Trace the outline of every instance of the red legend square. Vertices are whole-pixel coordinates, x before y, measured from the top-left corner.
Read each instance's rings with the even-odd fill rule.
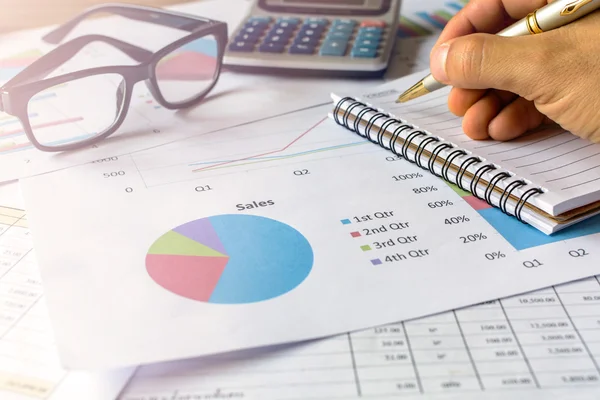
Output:
[[[351,232],[351,236],[354,237],[359,237],[362,235],[358,232]]]

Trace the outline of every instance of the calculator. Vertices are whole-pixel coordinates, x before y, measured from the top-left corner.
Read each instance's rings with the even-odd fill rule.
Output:
[[[401,0],[253,0],[250,10],[242,21],[233,31],[224,54],[223,64],[227,69],[240,71],[278,73],[298,73],[303,76],[310,75],[350,76],[363,77],[380,76],[386,71],[392,52],[395,40]]]

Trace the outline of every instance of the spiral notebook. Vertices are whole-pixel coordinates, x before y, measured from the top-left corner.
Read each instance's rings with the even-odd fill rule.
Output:
[[[547,234],[551,234],[600,213],[600,145],[581,139],[557,126],[545,126],[508,142],[471,140],[462,131],[462,119],[448,111],[447,100],[450,88],[445,88],[409,102],[400,104],[395,101],[401,93],[429,72],[424,71],[387,83],[361,96],[332,94],[333,109],[329,116],[339,124],[380,146],[454,184],[492,205]]]

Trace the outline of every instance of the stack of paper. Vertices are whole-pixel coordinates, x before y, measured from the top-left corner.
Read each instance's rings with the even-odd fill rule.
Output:
[[[397,399],[594,398],[600,387],[600,347],[595,339],[600,331],[600,257],[597,246],[600,223],[591,224],[562,236],[548,236],[505,215],[492,215],[483,201],[346,130],[327,117],[331,110],[330,92],[367,93],[381,82],[279,78],[226,73],[205,103],[185,114],[158,108],[140,85],[128,123],[120,133],[86,151],[56,154],[40,152],[27,144],[14,118],[0,116],[0,132],[13,143],[0,148],[0,181],[21,180],[0,188],[0,399],[100,400],[299,399]],[[463,6],[463,2],[404,3],[396,54],[385,81],[427,68],[429,50],[444,21]],[[240,0],[217,0],[178,7],[182,10],[237,24],[250,4]],[[10,47],[11,68],[49,50],[36,41],[40,32],[27,32],[0,39]],[[162,39],[151,32],[121,28],[130,34],[128,40],[142,45]],[[106,53],[83,53],[81,63],[112,61]],[[102,30],[103,19],[84,24],[77,33]]]

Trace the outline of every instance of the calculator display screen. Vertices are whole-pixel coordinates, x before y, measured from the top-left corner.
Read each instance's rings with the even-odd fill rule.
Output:
[[[389,9],[391,0],[258,0],[259,6],[268,11],[285,13],[331,15],[339,15],[370,16],[385,14]]]

